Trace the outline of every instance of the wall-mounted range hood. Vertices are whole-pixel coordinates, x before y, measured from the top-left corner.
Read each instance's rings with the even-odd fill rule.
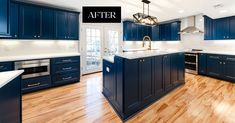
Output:
[[[192,17],[188,17],[187,19],[188,23],[187,21],[187,27],[180,31],[180,34],[186,34],[201,33],[205,33],[203,31],[196,27],[196,17],[194,16],[190,16]]]

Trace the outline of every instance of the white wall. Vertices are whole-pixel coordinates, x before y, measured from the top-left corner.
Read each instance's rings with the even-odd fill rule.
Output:
[[[182,49],[189,49],[196,48],[205,50],[216,51],[235,51],[235,40],[225,40],[217,41],[219,40],[210,41],[204,40],[204,34],[184,34],[186,35],[181,35],[181,41],[169,42],[164,41],[164,42],[159,41],[157,42],[153,42],[153,48],[162,49],[177,49],[181,50]],[[127,41],[129,42],[124,42],[124,48],[137,48],[142,46],[142,42],[131,42]],[[204,23],[203,16],[201,15],[197,15],[196,18],[196,26],[202,30],[204,30]],[[181,25],[181,29],[183,29],[186,27],[187,23],[186,19],[182,19]]]
[[[64,41],[46,40],[36,40],[32,41],[28,40],[11,40],[1,39],[0,42],[0,57],[7,56],[12,56],[27,55],[38,54],[57,53],[75,53],[79,52],[79,41]]]

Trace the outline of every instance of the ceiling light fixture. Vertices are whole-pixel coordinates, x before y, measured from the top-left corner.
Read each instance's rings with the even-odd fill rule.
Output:
[[[139,24],[153,26],[157,25],[158,21],[158,19],[156,17],[152,16],[149,15],[149,5],[151,2],[148,0],[142,0],[143,4],[143,13],[141,13],[137,13],[133,15],[134,19],[134,22]],[[148,6],[148,14],[146,14],[144,13],[145,11],[145,4],[147,4]]]
[[[220,10],[220,13],[227,13],[229,11],[225,10]]]
[[[180,14],[184,13],[184,10],[179,10],[178,13],[182,13]]]

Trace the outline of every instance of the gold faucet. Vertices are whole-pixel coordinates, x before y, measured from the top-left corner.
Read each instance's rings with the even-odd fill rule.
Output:
[[[148,50],[151,50],[151,38],[148,36],[144,36],[143,40],[142,47],[145,47],[146,43],[146,41],[150,41],[149,42]]]

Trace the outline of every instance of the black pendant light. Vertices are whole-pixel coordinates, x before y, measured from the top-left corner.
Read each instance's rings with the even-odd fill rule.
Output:
[[[138,24],[153,26],[157,25],[158,21],[157,18],[149,15],[149,5],[151,2],[148,0],[142,0],[143,4],[143,12],[144,13],[137,13],[133,15],[134,19],[134,22]],[[144,8],[145,10],[145,4],[147,4],[148,6],[148,14],[145,14],[144,11],[145,12]]]

